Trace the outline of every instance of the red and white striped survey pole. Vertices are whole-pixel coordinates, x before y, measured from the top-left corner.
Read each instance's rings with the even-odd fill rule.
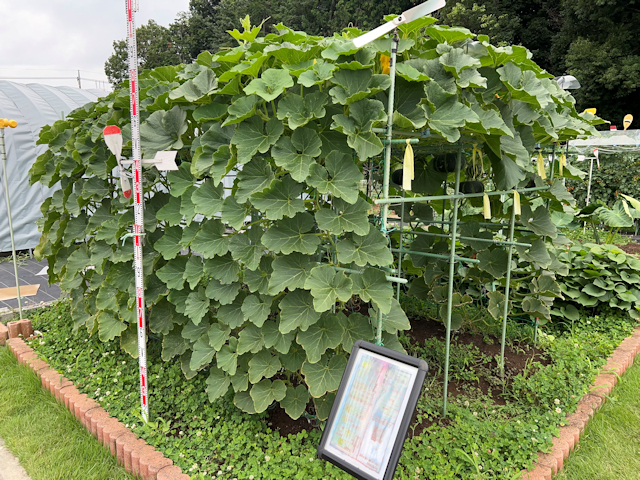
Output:
[[[127,18],[127,36],[130,88],[132,155],[133,165],[134,229],[134,254],[137,318],[138,343],[141,403],[142,416],[145,422],[149,420],[147,363],[146,354],[146,331],[142,242],[144,232],[144,201],[142,183],[142,160],[140,138],[139,98],[138,85],[138,63],[136,37],[135,14],[138,10],[138,0],[126,0]]]

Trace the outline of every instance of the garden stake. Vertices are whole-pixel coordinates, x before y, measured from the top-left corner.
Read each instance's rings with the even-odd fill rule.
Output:
[[[389,72],[391,83],[389,90],[388,104],[387,137],[387,141],[385,149],[383,185],[383,198],[389,200],[389,184],[390,176],[391,148],[393,133],[392,129],[393,123],[394,96],[395,92],[395,78],[397,50],[399,42],[399,38],[396,28],[393,35],[390,60],[390,70]],[[382,340],[383,316],[382,310],[378,309],[376,340],[376,345],[383,345]],[[388,202],[382,206],[382,222],[381,229],[383,234],[388,237],[387,223],[388,213]]]
[[[454,194],[453,201],[453,212],[452,225],[450,229],[451,243],[449,262],[449,274],[448,293],[446,325],[446,336],[445,355],[444,376],[443,413],[444,418],[447,414],[448,373],[449,365],[451,327],[454,277],[456,260],[456,245],[459,200],[458,196],[459,192],[462,156],[462,146],[460,146],[458,153],[456,165]]]
[[[18,123],[14,120],[0,119],[0,153],[2,158],[4,177],[5,193],[7,209],[13,260],[16,285],[16,290],[19,310],[19,314],[21,321],[23,317],[18,272],[14,238],[13,232],[8,181],[7,155],[5,145],[5,135],[4,131],[6,127],[16,128]]]
[[[511,266],[513,250],[513,245],[516,210],[515,199],[515,191],[514,198],[514,203],[512,207],[510,227],[508,252],[507,269],[506,278],[505,297],[503,315],[503,319],[501,343],[501,351],[500,368],[502,376],[504,376],[504,356],[506,337],[506,331],[508,311],[510,288]]]
[[[127,34],[130,88],[131,122],[134,192],[134,253],[137,319],[141,410],[142,416],[145,422],[149,422],[148,389],[148,383],[146,349],[146,331],[144,285],[143,266],[142,237],[144,233],[144,202],[142,182],[142,167],[140,137],[139,99],[138,82],[138,64],[136,38],[135,14],[138,10],[138,0],[126,0],[128,36]]]

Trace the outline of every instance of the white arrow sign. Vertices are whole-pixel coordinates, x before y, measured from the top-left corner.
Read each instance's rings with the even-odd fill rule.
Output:
[[[398,27],[399,25],[409,23],[412,21],[427,15],[445,6],[446,0],[429,0],[404,12],[399,16],[369,32],[358,37],[353,40],[354,45],[359,48],[377,39]]]

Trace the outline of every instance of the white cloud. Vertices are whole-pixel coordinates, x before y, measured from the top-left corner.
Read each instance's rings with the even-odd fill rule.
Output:
[[[13,77],[23,77],[14,81],[21,83],[43,83],[53,85],[78,86],[75,77],[80,69],[84,88],[95,88],[96,83],[85,79],[107,80],[104,74],[104,61],[113,53],[112,42],[125,37],[126,31],[125,0],[0,0],[0,11],[2,15],[2,35],[4,42],[0,57],[0,78]],[[188,10],[189,0],[139,0],[140,8],[136,21],[138,26],[153,18],[157,23],[167,26],[174,20],[179,12]],[[25,77],[71,77],[66,79],[29,79]]]

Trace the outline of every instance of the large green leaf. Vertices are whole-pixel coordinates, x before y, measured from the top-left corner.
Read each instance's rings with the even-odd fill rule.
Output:
[[[163,335],[162,346],[162,360],[167,361],[177,355],[181,355],[190,347],[190,342],[181,335],[183,326],[176,326],[167,334]]]
[[[269,163],[266,159],[259,157],[255,157],[243,167],[242,171],[237,174],[237,188],[235,196],[238,201],[243,203],[247,201],[252,194],[263,192],[266,188],[270,186],[275,177],[272,169]]]
[[[314,300],[314,307],[316,311],[321,312],[327,311],[333,306],[338,299],[343,302],[347,301],[351,298],[353,287],[353,282],[344,272],[335,270],[332,266],[326,265],[321,265],[312,269],[305,283],[305,288],[310,290]]]
[[[294,130],[305,125],[315,119],[323,118],[326,113],[325,106],[329,97],[326,94],[318,91],[303,97],[295,94],[290,93],[281,99],[278,104],[277,117],[281,120],[287,119],[288,125],[291,130]]]
[[[353,293],[359,295],[362,300],[366,302],[374,302],[381,310],[384,314],[388,314],[391,309],[393,294],[393,289],[390,283],[386,278],[385,273],[380,270],[367,267],[361,275],[352,275],[353,285]]]
[[[318,193],[325,194],[330,193],[335,196],[341,198],[350,204],[354,204],[358,198],[358,186],[364,177],[357,166],[349,156],[337,151],[332,151],[327,157],[325,161],[325,167],[318,164],[311,165],[309,178],[306,180],[308,184],[318,189]]]
[[[315,266],[312,257],[295,252],[289,255],[278,256],[272,264],[273,271],[269,280],[269,292],[276,294],[287,289],[291,292],[296,289],[303,288],[312,268]]]
[[[101,311],[96,317],[99,327],[98,331],[100,341],[107,342],[112,340],[126,330],[127,325],[111,313],[106,311]]]
[[[299,213],[293,218],[286,218],[280,221],[273,227],[265,232],[262,238],[262,242],[267,248],[275,253],[282,253],[287,255],[293,252],[298,252],[311,255],[315,252],[320,241],[318,237],[313,233],[308,233],[314,228],[314,218],[308,213]]]
[[[286,413],[294,420],[298,419],[304,412],[309,401],[309,391],[303,384],[296,387],[287,387],[286,396],[280,402]]]
[[[228,253],[221,256],[217,256],[206,261],[204,267],[204,271],[215,279],[226,285],[235,282],[239,279],[240,268],[236,261],[233,260],[232,255]]]
[[[348,70],[344,69],[336,72],[333,76],[332,81],[336,86],[332,88],[329,92],[333,99],[334,103],[349,105],[388,88],[392,84],[388,75],[374,74],[368,69]]]
[[[263,325],[262,331],[266,348],[272,348],[282,354],[286,354],[290,351],[295,335],[294,333],[283,334],[279,329],[279,327],[276,322],[268,321]]]
[[[250,238],[250,235],[243,233],[234,235],[230,241],[230,246],[231,254],[234,260],[242,262],[247,269],[254,270],[259,266],[260,260],[264,252],[264,247],[260,240],[262,236],[262,230],[260,230],[258,234],[253,234],[253,242]],[[256,226],[250,232],[258,231]]]
[[[277,355],[275,356],[268,351],[263,349],[252,358],[249,362],[249,381],[253,384],[257,383],[264,378],[270,378],[278,372],[281,367],[281,363]]]
[[[184,278],[187,282],[192,290],[196,288],[201,279],[204,275],[203,263],[201,258],[195,255],[189,256],[189,258],[185,267]]]
[[[237,347],[238,341],[235,337],[231,337],[228,344],[226,344],[220,349],[216,355],[217,365],[219,368],[231,375],[235,375],[237,368],[237,362],[238,358]]]
[[[623,201],[619,200],[615,202],[612,208],[605,206],[600,207],[594,212],[605,225],[612,228],[624,228],[633,226],[634,220],[632,216],[625,210]]]
[[[270,187],[263,191],[252,195],[250,201],[258,209],[265,212],[266,218],[273,220],[279,220],[285,217],[294,217],[296,213],[305,211],[304,203],[300,196],[303,190],[303,186],[287,175],[281,180],[276,180],[272,182]]]
[[[293,86],[294,84],[293,80],[288,72],[283,69],[271,68],[265,71],[264,71],[259,79],[253,79],[244,89],[245,93],[250,94],[256,94],[269,103],[280,95],[288,88]]]
[[[232,329],[237,328],[244,323],[244,315],[242,311],[242,305],[246,296],[246,292],[242,291],[240,293],[231,304],[221,306],[218,310],[217,316],[219,320],[227,325]]]
[[[280,303],[281,308],[279,329],[284,334],[291,332],[299,328],[301,331],[305,331],[319,320],[321,315],[314,307],[314,299],[309,291],[299,289],[288,293]]]
[[[253,399],[255,407],[255,412],[258,413],[262,412],[268,408],[274,401],[281,401],[286,395],[286,384],[281,380],[276,380],[272,382],[271,380],[265,379],[253,386],[250,393],[252,399]]]
[[[191,292],[188,296],[185,305],[185,313],[192,321],[196,326],[200,324],[201,321],[209,311],[210,301],[206,296],[204,287],[200,286],[197,291]]]
[[[211,179],[207,179],[203,184],[192,193],[191,198],[194,205],[195,212],[204,215],[208,217],[212,217],[221,212],[224,198],[224,188],[222,184],[215,185],[214,181]]]
[[[304,349],[307,354],[307,363],[316,363],[320,361],[321,357],[327,349],[331,349],[336,347],[341,343],[344,331],[344,326],[347,322],[346,316],[341,312],[337,314],[332,314],[326,311],[317,322],[309,327],[306,331],[302,331],[298,333],[296,340]]]
[[[299,182],[303,182],[309,175],[309,168],[315,163],[314,158],[321,154],[321,150],[322,142],[315,130],[308,128],[299,128],[293,132],[291,137],[287,136],[281,137],[271,149],[271,154],[277,165],[289,171],[293,179]]]
[[[342,114],[334,115],[331,128],[347,135],[347,142],[350,147],[356,151],[360,161],[364,161],[369,158],[377,155],[381,153],[383,149],[382,141],[371,131],[374,123],[384,120],[386,116],[382,102],[377,100],[365,99],[357,102],[351,105],[349,111],[349,116]]]
[[[258,97],[255,95],[250,95],[243,97],[241,97],[232,102],[228,109],[229,115],[222,125],[225,126],[238,123],[254,115],[259,101]]]
[[[509,90],[513,99],[522,101],[543,109],[554,102],[549,92],[544,86],[541,80],[537,77],[536,73],[530,70],[523,70],[511,61],[496,70],[500,74],[500,78]]]
[[[218,220],[214,219],[203,222],[200,230],[191,243],[192,250],[202,254],[205,259],[223,255],[229,250],[229,239],[225,234],[225,227],[223,223]]]
[[[175,226],[177,227],[170,227],[166,228],[162,237],[154,243],[154,249],[162,255],[164,259],[169,260],[173,259],[179,254],[183,247],[180,242],[183,234],[183,228]]]
[[[216,350],[210,346],[208,334],[204,333],[194,344],[189,366],[191,370],[196,371],[207,365],[212,361],[216,351]]]
[[[269,149],[280,137],[284,131],[283,123],[275,118],[268,120],[266,124],[257,116],[253,116],[239,124],[230,142],[237,147],[238,155],[238,162],[244,164],[249,162],[256,153],[266,153]]]
[[[230,378],[221,370],[215,367],[211,367],[209,376],[206,381],[207,386],[206,391],[208,395],[209,401],[213,402],[217,399],[225,395],[228,390],[231,383]]]
[[[358,198],[355,204],[351,205],[340,199],[335,199],[331,208],[326,208],[316,211],[315,217],[319,228],[328,232],[334,235],[340,235],[345,232],[354,232],[359,235],[365,235],[369,232],[368,212],[371,206],[364,199]]]
[[[215,279],[210,279],[209,283],[206,289],[205,293],[207,297],[216,301],[221,305],[225,305],[233,303],[238,294],[241,284],[239,283],[224,284]]]
[[[370,226],[368,234],[364,236],[354,234],[349,238],[340,241],[337,246],[339,261],[345,263],[349,263],[353,262],[360,266],[365,266],[368,264],[378,266],[387,266],[393,262],[393,258],[389,250],[387,238],[374,227]]]
[[[238,347],[238,353],[241,355],[248,352],[257,353],[263,349],[264,343],[264,339],[261,330],[257,326],[250,324],[245,327],[239,334]]]
[[[428,117],[428,124],[430,128],[444,137],[451,143],[457,142],[460,137],[460,127],[464,127],[466,123],[478,123],[480,120],[474,111],[466,105],[458,101],[457,98],[452,98],[443,104],[432,113],[429,108],[425,106],[425,111]]]
[[[346,352],[350,352],[352,349],[356,341],[362,339],[362,340],[371,341],[374,337],[373,328],[368,318],[358,313],[353,313],[348,316],[347,322],[344,326],[344,331],[341,343]]]
[[[317,399],[322,396],[327,392],[332,392],[338,389],[348,360],[342,355],[335,355],[329,360],[327,356],[323,356],[319,361],[315,363],[305,362],[302,368],[302,372],[309,387],[310,394]]]
[[[180,256],[171,260],[156,272],[157,276],[166,284],[169,289],[176,290],[182,290],[184,283],[184,275],[188,259],[184,256]]]
[[[258,294],[254,294],[246,297],[242,305],[241,310],[244,316],[245,320],[249,321],[258,327],[262,327],[264,323],[268,318],[271,312],[271,308],[273,300],[273,297]]]
[[[169,98],[174,100],[183,98],[188,102],[192,103],[196,102],[216,89],[218,85],[218,81],[214,72],[210,69],[204,69],[194,78],[188,80],[170,93]]]
[[[186,120],[187,113],[178,106],[174,106],[171,110],[166,111],[162,110],[152,113],[140,127],[141,146],[145,157],[153,157],[156,152],[165,150],[170,148],[177,149],[181,149],[184,145],[180,137],[187,131],[188,127]]]
[[[524,226],[530,229],[536,234],[542,236],[547,236],[553,239],[557,237],[557,229],[552,221],[548,210],[542,205],[536,208],[535,212],[531,213],[531,208],[527,205],[522,205],[522,211],[521,220]]]
[[[480,252],[476,257],[480,261],[479,268],[491,274],[497,279],[504,277],[508,268],[508,253],[503,249],[498,247]]]

